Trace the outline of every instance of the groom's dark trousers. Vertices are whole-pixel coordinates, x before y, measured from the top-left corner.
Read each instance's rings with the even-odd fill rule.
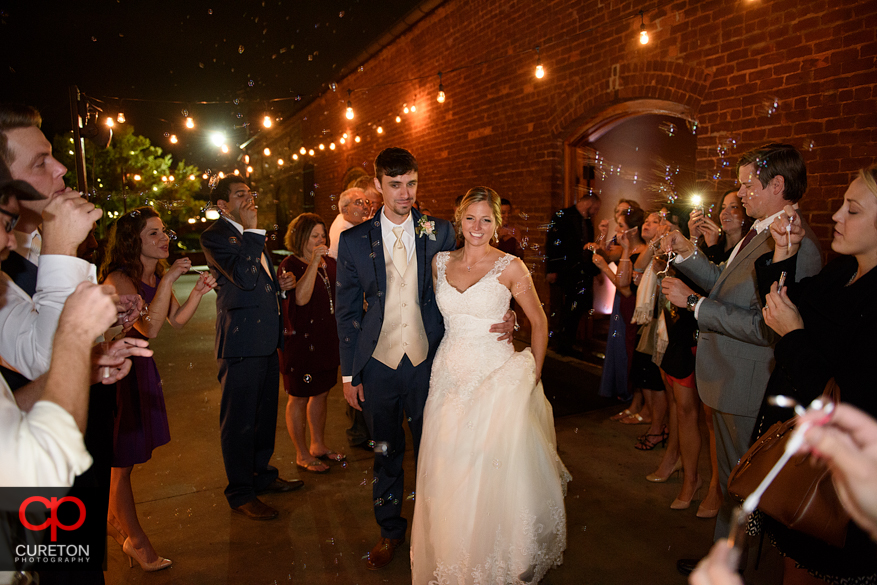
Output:
[[[366,400],[360,403],[370,433],[375,444],[375,459],[373,493],[376,519],[381,528],[381,537],[402,540],[406,535],[407,521],[401,514],[402,505],[405,500],[403,480],[403,457],[406,444],[402,417],[406,417],[413,439],[413,449],[416,465],[423,425],[423,412],[428,393],[432,360],[428,359],[414,367],[406,354],[395,371],[374,358],[368,361],[362,373],[363,388]]]

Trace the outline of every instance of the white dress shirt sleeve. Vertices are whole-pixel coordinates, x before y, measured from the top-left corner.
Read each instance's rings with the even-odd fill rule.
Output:
[[[5,274],[0,272],[0,354],[6,363],[28,378],[34,379],[48,371],[53,339],[64,304],[69,296],[81,282],[88,281],[96,283],[96,267],[82,259],[63,255],[42,255],[37,276],[37,289],[32,299]]]
[[[3,447],[0,451],[0,486],[7,487],[32,486],[49,487],[66,487],[71,485],[75,477],[91,467],[92,459],[85,447],[83,437],[71,414],[55,403],[47,401],[37,401],[29,413],[22,412],[18,407],[5,381],[0,377],[0,435]]]

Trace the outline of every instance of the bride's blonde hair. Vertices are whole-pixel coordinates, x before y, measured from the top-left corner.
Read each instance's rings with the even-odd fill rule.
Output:
[[[494,218],[495,228],[493,239],[498,242],[499,238],[498,233],[502,225],[501,208],[501,200],[497,193],[488,187],[482,186],[472,188],[468,191],[461,201],[455,213],[455,228],[458,241],[463,241],[461,220],[468,207],[475,203],[482,202],[488,202]]]

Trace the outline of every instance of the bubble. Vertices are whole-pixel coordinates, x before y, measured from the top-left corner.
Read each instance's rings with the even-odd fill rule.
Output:
[[[232,334],[237,334],[239,331],[239,327],[235,327],[232,332]]]
[[[660,124],[660,129],[670,137],[674,136],[676,132],[676,125],[668,122]]]
[[[373,449],[375,453],[379,453],[385,456],[388,454],[389,449],[388,442],[375,442]]]
[[[240,100],[239,98],[235,98],[233,101],[233,102],[235,105],[239,105],[240,104]]]
[[[375,258],[376,256],[374,252],[373,252],[369,254],[370,258]]]
[[[314,55],[310,54],[308,56],[308,61],[313,61],[313,56]]]
[[[305,374],[303,377],[303,381],[308,384],[311,383],[312,379],[312,376],[309,374]]]
[[[249,79],[248,81],[248,85],[249,87],[253,87],[254,85],[254,81],[253,79]]]
[[[213,14],[213,10],[212,9],[208,9],[208,14],[211,15]]]
[[[773,97],[764,102],[763,108],[765,108],[766,114],[769,117],[773,116],[778,110],[780,103],[777,97]]]
[[[527,220],[529,219],[529,215],[526,213],[522,211],[518,213],[518,216],[522,219]]]
[[[239,45],[238,50],[239,54],[241,54],[243,53],[245,49],[244,45],[240,44],[242,45]]]
[[[499,469],[502,467],[502,463],[499,459],[495,459],[494,458],[493,463],[494,468]]]
[[[345,12],[344,11],[340,11],[339,14],[339,18],[343,18],[345,14]]]
[[[315,349],[314,345],[310,345],[309,347],[309,351],[313,352]]]
[[[94,43],[95,42],[97,41],[97,38],[94,36],[92,36],[91,39]]]
[[[384,505],[384,501],[383,498],[379,498],[374,501],[374,505],[375,507],[379,507]]]
[[[337,84],[335,82],[331,82],[333,83],[330,83],[330,87],[333,92],[335,92],[337,88]]]
[[[690,132],[694,135],[697,133],[697,129],[700,123],[696,120],[688,120],[687,119],[686,124]]]
[[[812,139],[807,141],[806,140],[805,147],[807,150],[812,152],[816,146],[816,143]]]

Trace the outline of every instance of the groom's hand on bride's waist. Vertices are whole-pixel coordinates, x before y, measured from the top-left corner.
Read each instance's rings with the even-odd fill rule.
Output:
[[[512,310],[508,310],[501,323],[493,324],[488,331],[495,333],[502,333],[498,338],[499,341],[505,340],[509,343],[513,343],[513,332],[517,329],[516,320],[516,313]]]
[[[363,384],[354,385],[350,382],[343,382],[343,389],[344,397],[351,406],[357,410],[362,411],[362,409],[359,403],[364,400]]]

